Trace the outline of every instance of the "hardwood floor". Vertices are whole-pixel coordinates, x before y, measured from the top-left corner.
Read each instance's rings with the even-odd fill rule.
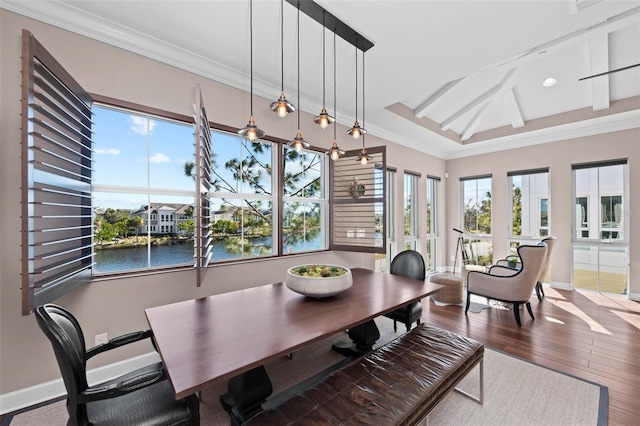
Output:
[[[517,327],[512,309],[499,306],[466,315],[460,306],[437,306],[431,301],[423,303],[423,321],[467,336],[484,343],[488,347],[499,350],[556,370],[607,386],[609,390],[609,425],[640,425],[640,303],[630,301],[623,296],[599,294],[595,292],[554,290],[545,285],[546,298],[540,303],[534,295],[530,301],[535,318],[533,321],[523,307],[521,313],[522,327]]]

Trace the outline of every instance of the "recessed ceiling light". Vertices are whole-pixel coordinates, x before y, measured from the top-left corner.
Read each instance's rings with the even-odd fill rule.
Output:
[[[544,80],[542,84],[544,85],[542,86],[549,87],[553,86],[557,83],[557,79],[553,77],[549,77]]]

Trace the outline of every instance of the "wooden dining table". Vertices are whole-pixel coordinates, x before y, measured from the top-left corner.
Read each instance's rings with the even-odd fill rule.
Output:
[[[292,291],[281,282],[146,309],[145,313],[157,347],[177,399],[201,391],[222,380],[230,380],[229,389],[239,387],[264,387],[259,402],[233,401],[233,396],[227,396],[227,404],[240,405],[240,418],[256,407],[249,407],[266,399],[271,391],[263,365],[273,359],[287,355],[313,343],[349,329],[349,337],[354,340],[350,348],[339,347],[334,349],[362,353],[370,349],[379,337],[379,332],[373,319],[407,304],[421,299],[441,289],[442,285],[355,267],[352,271],[353,286],[338,295],[320,299],[307,297]],[[240,391],[236,391],[235,399],[243,398]]]

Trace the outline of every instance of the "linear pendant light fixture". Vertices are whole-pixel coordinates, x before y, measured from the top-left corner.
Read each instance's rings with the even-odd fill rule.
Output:
[[[283,31],[284,25],[283,21],[284,17],[283,9],[284,11],[284,0],[281,0],[281,8],[280,12],[281,18],[281,93],[279,98],[277,101],[270,104],[270,109],[275,112],[276,112],[279,117],[284,118],[291,112],[295,112],[296,107],[287,101],[284,91],[284,29]]]
[[[355,115],[355,121],[353,127],[346,132],[355,139],[357,139],[362,135],[366,134],[366,130],[359,125],[358,118],[358,66],[357,68],[358,60],[358,54],[357,41],[356,41],[355,60],[356,58],[355,65],[355,73],[356,77],[355,82],[356,80],[355,89],[356,93],[355,98],[355,104],[356,108]],[[356,40],[358,36],[356,34]]]
[[[300,63],[300,10],[298,7],[297,14],[297,61],[298,65],[297,69],[298,87],[298,104],[297,119],[298,129],[295,137],[287,146],[292,147],[298,152],[299,152],[310,147],[310,144],[303,139],[300,128]]]
[[[337,138],[337,125],[334,126],[334,138],[332,146],[327,153],[333,161],[339,160],[337,159],[346,153],[338,147]],[[336,80],[337,82],[336,73],[336,35],[334,32],[333,45],[333,68],[334,88],[333,92],[334,100],[334,115],[337,116],[336,97]]]
[[[325,129],[336,120],[328,114],[326,109],[325,96],[326,91],[325,86],[325,57],[326,59],[325,50],[325,31],[326,27],[324,21],[325,12],[323,15],[323,27],[322,38],[323,36],[322,45],[322,51],[323,59],[322,57],[323,67],[323,104],[322,109],[320,114],[314,118],[314,123],[319,124],[322,129]],[[335,63],[335,57],[334,60]]]
[[[356,158],[356,161],[360,162],[361,165],[365,165],[373,159],[368,154],[365,147],[365,137],[366,131],[364,131],[362,135],[362,149]],[[362,93],[363,101],[363,127],[365,124],[365,54],[363,50],[363,60],[362,58],[363,67],[362,65],[363,71],[363,95]]]
[[[265,133],[256,126],[253,115],[253,13],[252,0],[249,0],[250,12],[250,75],[251,79],[250,86],[250,120],[246,127],[238,131],[239,134],[253,142],[258,139],[264,137]]]

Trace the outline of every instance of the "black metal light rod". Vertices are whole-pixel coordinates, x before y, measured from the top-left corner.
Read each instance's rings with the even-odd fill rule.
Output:
[[[348,25],[327,11],[321,6],[312,0],[285,0],[305,14],[310,17],[354,46],[361,51],[365,52],[374,46],[373,43],[354,30]]]

